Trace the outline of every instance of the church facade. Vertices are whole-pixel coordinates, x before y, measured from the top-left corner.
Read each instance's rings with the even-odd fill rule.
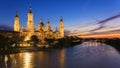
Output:
[[[18,12],[16,12],[16,15],[14,19],[14,31],[21,33],[20,34],[20,36],[24,36],[25,37],[24,41],[30,40],[31,36],[36,35],[41,42],[44,43],[44,39],[47,38],[55,39],[64,38],[64,23],[61,17],[59,24],[59,29],[56,28],[56,30],[54,32],[51,28],[50,22],[49,19],[47,23],[45,27],[45,25],[42,20],[43,19],[40,19],[40,23],[38,25],[36,29],[35,29],[34,25],[34,21],[33,14],[31,6],[29,9],[28,16],[27,24],[27,28],[26,29],[23,25],[21,28],[20,24],[20,20],[18,14]]]

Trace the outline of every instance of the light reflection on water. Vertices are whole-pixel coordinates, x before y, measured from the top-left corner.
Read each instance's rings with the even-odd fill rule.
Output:
[[[25,53],[24,56],[24,62],[23,60],[24,64],[24,68],[32,68],[32,67],[31,61],[32,63],[31,58],[32,60],[31,56],[32,57],[30,53]]]
[[[118,51],[117,51],[113,48],[105,44],[93,42],[85,42],[80,45],[79,45],[65,49],[63,49],[57,50],[59,49],[46,51],[34,52],[18,53],[19,54],[4,55],[0,56],[0,68],[119,68],[120,66],[120,55]]]

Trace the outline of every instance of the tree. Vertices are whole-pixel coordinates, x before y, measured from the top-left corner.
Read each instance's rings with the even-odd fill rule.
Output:
[[[20,36],[19,41],[22,41],[23,42],[25,38],[25,36]]]
[[[65,39],[63,38],[59,38],[61,39],[57,39],[59,45],[64,45],[65,43]]]
[[[54,42],[54,39],[46,38],[45,37],[45,41],[50,45]]]
[[[13,38],[5,37],[2,35],[0,35],[0,50],[7,50],[13,48],[12,45],[16,42],[12,39]]]
[[[13,36],[12,39],[13,40],[15,45],[13,46],[15,47],[19,47],[20,42],[23,42],[25,38],[25,36]]]
[[[39,40],[37,36],[36,35],[32,35],[31,38],[31,40],[29,41],[33,42],[35,47],[36,47],[39,42]]]

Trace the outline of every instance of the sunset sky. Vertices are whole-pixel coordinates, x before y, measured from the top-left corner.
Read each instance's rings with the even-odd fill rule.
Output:
[[[78,35],[82,37],[107,37],[105,36],[112,37],[114,36],[118,37],[120,33],[120,0],[0,0],[0,25],[6,25],[12,27],[13,27],[15,14],[17,9],[20,19],[20,24],[26,26],[27,19],[27,15],[29,8],[30,4],[32,6],[32,10],[34,15],[35,28],[39,23],[41,17],[46,25],[47,20],[50,19],[51,25],[53,28],[53,30],[56,26],[59,27],[59,22],[60,16],[62,16],[65,24],[65,30],[66,32],[71,34],[72,35]],[[108,20],[108,21],[105,20],[109,19]]]

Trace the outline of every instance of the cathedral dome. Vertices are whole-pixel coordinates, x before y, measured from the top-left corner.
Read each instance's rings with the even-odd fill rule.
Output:
[[[39,23],[40,26],[44,26],[44,23]]]
[[[44,24],[41,18],[40,20],[39,26],[40,24],[40,26],[44,26]]]

